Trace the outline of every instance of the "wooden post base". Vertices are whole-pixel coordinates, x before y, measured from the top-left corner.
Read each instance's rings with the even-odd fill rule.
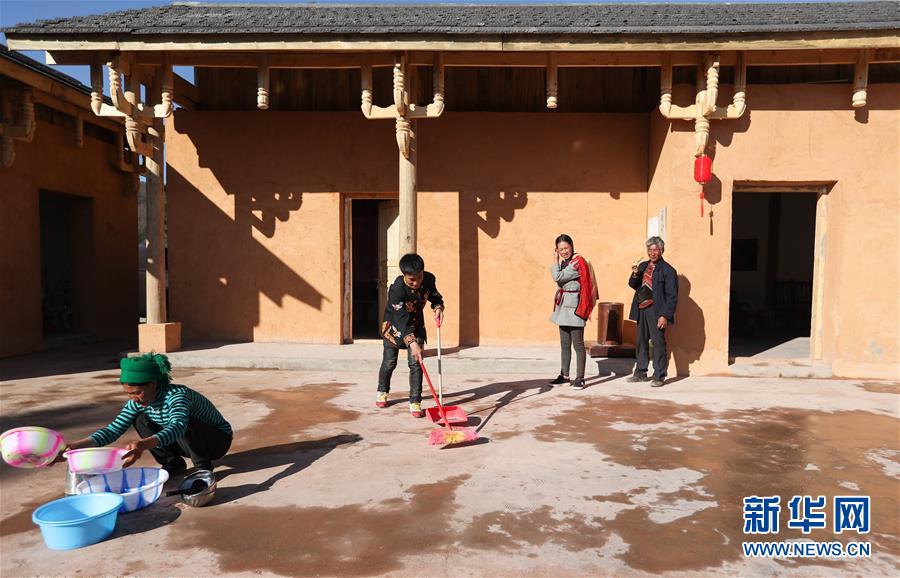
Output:
[[[172,322],[170,323],[140,324],[138,327],[138,335],[139,341],[138,348],[140,352],[145,353],[150,352],[163,353],[177,351],[181,348],[181,322]]]

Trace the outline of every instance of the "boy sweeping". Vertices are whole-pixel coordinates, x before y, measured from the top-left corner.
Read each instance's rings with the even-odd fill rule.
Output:
[[[420,365],[426,336],[423,311],[427,300],[431,303],[436,324],[441,324],[444,307],[443,299],[436,287],[436,280],[433,274],[424,270],[424,261],[421,256],[411,253],[403,256],[399,263],[401,274],[393,283],[388,292],[381,332],[383,337],[383,359],[379,373],[378,392],[375,405],[380,408],[386,408],[392,374],[397,364],[400,349],[406,349],[409,369],[409,411],[414,417],[422,418],[425,414],[421,407],[423,377]]]

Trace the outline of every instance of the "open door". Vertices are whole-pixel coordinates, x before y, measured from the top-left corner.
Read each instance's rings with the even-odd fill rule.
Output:
[[[399,274],[399,202],[395,200],[365,199],[349,199],[345,208],[345,224],[345,246],[351,246],[350,255],[344,257],[350,265],[345,270],[346,279],[345,290],[349,292],[349,298],[345,298],[345,306],[350,306],[345,315],[345,325],[344,342],[351,342],[355,340],[380,338],[380,327],[389,287]]]
[[[378,301],[379,317],[383,314],[387,299],[387,293],[390,286],[400,273],[399,266],[399,260],[401,256],[399,252],[399,201],[395,200],[378,201],[378,229],[379,233],[378,248],[379,278]]]
[[[735,192],[733,202],[732,257],[729,334],[729,358],[761,356],[761,357],[795,359],[815,358],[815,351],[811,351],[811,328],[814,324],[814,275],[821,252],[816,256],[817,204],[820,196],[812,192]]]

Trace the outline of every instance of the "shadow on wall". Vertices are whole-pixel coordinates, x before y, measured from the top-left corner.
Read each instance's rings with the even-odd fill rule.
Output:
[[[460,191],[459,196],[459,208],[460,285],[459,289],[460,303],[465,305],[460,310],[460,328],[459,339],[461,345],[478,345],[480,332],[479,316],[480,312],[479,294],[480,290],[479,267],[479,231],[482,231],[492,238],[498,238],[502,221],[511,222],[515,216],[515,211],[524,209],[528,200],[527,193],[494,191],[485,193]]]
[[[301,221],[313,222],[319,193],[396,191],[397,152],[394,133],[386,124],[369,122],[358,113],[321,113],[197,112],[177,111],[172,130],[179,147],[187,147],[177,159],[204,168],[195,184],[170,165],[168,174],[172,184],[170,220],[174,224],[170,254],[173,274],[172,317],[184,322],[187,336],[232,340],[252,340],[260,319],[263,295],[280,307],[290,297],[320,311],[328,299],[306,279],[298,259],[286,259],[264,239],[282,239],[275,229],[301,214]],[[335,237],[306,241],[293,222],[289,233],[277,244],[297,256],[309,251],[334,251],[334,258],[340,261],[337,232],[340,225],[334,224]],[[234,216],[204,195],[206,186],[220,188],[234,198]],[[354,134],[354,138],[323,138],[323,129],[337,135]],[[199,304],[216,312],[189,310]],[[190,159],[195,150],[199,159]]]
[[[235,197],[235,220],[239,223],[246,219],[248,224],[259,231],[268,238],[273,238],[275,231],[276,221],[287,222],[291,212],[300,210],[302,203],[302,193],[295,193],[267,192],[264,197],[238,192],[228,192]]]
[[[167,174],[169,186],[173,199],[169,216],[170,230],[178,230],[175,235],[170,235],[170,272],[173,288],[171,295],[172,318],[183,322],[186,335],[192,337],[241,340],[251,341],[260,319],[260,300],[263,295],[280,306],[287,296],[320,310],[326,297],[253,237],[254,228],[270,239],[274,235],[276,221],[284,221],[303,205],[300,193],[273,193],[264,198],[240,192],[235,193],[235,219],[225,213],[170,165]],[[225,191],[241,191],[222,182]],[[204,223],[202,228],[191,226],[192,221]],[[195,305],[203,303],[202,312]],[[179,250],[179,245],[190,250]]]
[[[676,322],[673,326],[669,338],[670,342],[667,344],[675,363],[677,375],[690,375],[690,364],[699,360],[705,348],[706,337],[705,330],[705,320],[703,312],[699,305],[690,297],[691,283],[685,275],[679,274],[679,286],[678,303],[676,311]]]

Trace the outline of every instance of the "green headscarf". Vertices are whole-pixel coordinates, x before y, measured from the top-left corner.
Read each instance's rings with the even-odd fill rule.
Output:
[[[165,355],[153,353],[149,353],[136,357],[129,357],[121,359],[120,364],[121,373],[120,380],[121,383],[144,383],[152,381],[161,382],[165,384],[169,383],[170,377],[171,364]]]

